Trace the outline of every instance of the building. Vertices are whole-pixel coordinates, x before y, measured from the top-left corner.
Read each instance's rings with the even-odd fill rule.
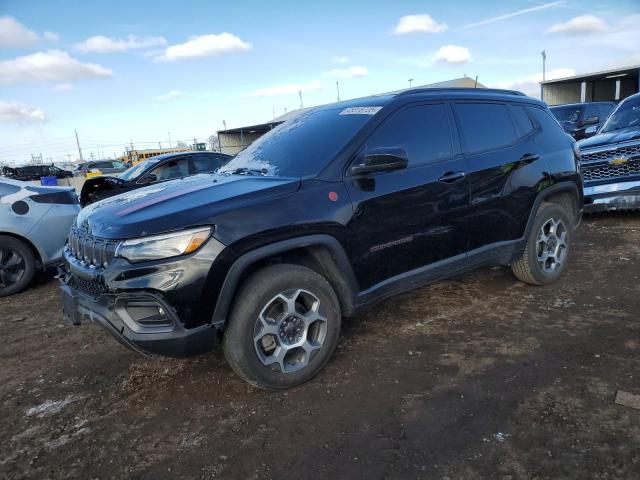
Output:
[[[217,132],[220,146],[220,151],[227,154],[234,155],[242,150],[266,133],[278,125],[300,114],[313,108],[309,107],[288,112],[266,123],[236,128],[223,130]],[[414,88],[484,88],[486,87],[472,78],[467,76],[447,81],[413,87]],[[399,93],[408,89],[403,89],[395,91],[382,93],[381,95]]]
[[[550,105],[555,105],[571,103],[599,101],[618,101],[636,93],[640,92],[640,65],[632,66],[558,79],[545,81],[541,83],[543,101]]]

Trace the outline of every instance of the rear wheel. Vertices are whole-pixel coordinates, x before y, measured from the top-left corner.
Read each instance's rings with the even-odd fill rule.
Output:
[[[26,288],[33,278],[35,271],[35,258],[33,253],[29,247],[21,241],[12,237],[0,235],[0,297],[11,295],[19,292]]]
[[[542,285],[554,282],[562,273],[567,263],[571,248],[572,232],[569,217],[563,207],[557,204],[543,203],[539,208],[527,241],[526,247],[520,258],[512,264],[512,270],[516,277],[523,282],[535,285]]]
[[[268,266],[248,279],[238,293],[224,337],[224,352],[228,363],[244,380],[258,387],[269,389],[284,389],[298,385],[312,378],[324,367],[335,349],[340,332],[341,316],[338,300],[330,284],[321,276],[309,268],[290,264]]]

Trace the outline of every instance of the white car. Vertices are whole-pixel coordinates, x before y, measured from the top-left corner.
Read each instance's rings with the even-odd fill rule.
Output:
[[[54,265],[60,261],[70,228],[80,209],[78,198],[73,187],[43,187],[15,180],[0,178],[0,297],[16,293],[26,288],[33,278],[36,271]]]

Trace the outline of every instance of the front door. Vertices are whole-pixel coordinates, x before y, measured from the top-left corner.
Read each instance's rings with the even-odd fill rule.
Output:
[[[347,178],[345,182],[354,207],[354,218],[349,226],[351,233],[349,247],[355,272],[362,290],[366,290],[403,274],[424,273],[427,266],[453,258],[464,263],[467,249],[467,233],[465,223],[469,209],[470,193],[465,160],[460,154],[453,134],[450,110],[446,103],[427,103],[404,107],[392,113],[370,136],[359,153],[379,148],[398,147],[406,150],[409,166],[405,169]]]

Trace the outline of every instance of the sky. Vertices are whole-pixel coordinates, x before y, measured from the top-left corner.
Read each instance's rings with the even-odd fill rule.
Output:
[[[487,86],[518,89],[537,96],[542,73],[541,50],[547,53],[547,79],[640,63],[640,0],[555,0],[397,1],[268,1],[209,2],[156,0],[128,2],[0,0],[0,162],[23,164],[34,154],[57,162],[77,159],[76,129],[85,158],[121,155],[126,143],[138,148],[169,147],[169,143],[203,141],[218,130],[266,122],[301,105],[299,91],[305,107],[336,101],[338,81],[341,100],[409,87],[442,81],[467,75]]]

